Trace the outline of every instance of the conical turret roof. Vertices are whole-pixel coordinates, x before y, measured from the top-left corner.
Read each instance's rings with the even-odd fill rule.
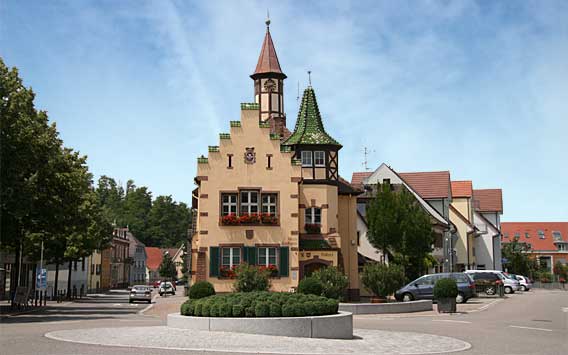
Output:
[[[287,140],[282,143],[284,145],[307,144],[335,145],[341,147],[341,144],[334,139],[325,131],[315,95],[315,92],[310,85],[304,92],[295,128],[293,133]]]
[[[259,74],[270,73],[280,74],[286,77],[284,73],[282,72],[273,42],[271,36],[270,31],[268,25],[261,51],[255,71],[253,75]]]

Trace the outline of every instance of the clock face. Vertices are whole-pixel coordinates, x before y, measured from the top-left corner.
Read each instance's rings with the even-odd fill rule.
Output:
[[[276,87],[276,83],[271,79],[270,79],[265,82],[264,87],[266,91],[274,91],[275,87]]]
[[[247,146],[246,151],[244,154],[244,157],[245,163],[250,164],[254,164],[255,162],[255,155],[254,148],[248,148]]]

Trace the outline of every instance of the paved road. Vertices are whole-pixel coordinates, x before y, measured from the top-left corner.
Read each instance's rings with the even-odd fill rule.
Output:
[[[502,302],[498,302],[481,311],[475,311],[476,305],[467,306],[468,314],[440,315],[430,313],[400,316],[356,316],[354,322],[357,328],[416,332],[450,336],[464,340],[473,345],[472,349],[459,354],[565,354],[568,350],[568,314],[561,310],[568,307],[568,292],[554,291],[530,291],[532,292],[512,296]],[[147,326],[164,325],[164,314],[171,313],[185,299],[180,291],[175,297],[159,298],[142,314],[138,313],[149,306],[145,304],[131,305],[127,304],[127,292],[104,295],[77,303],[64,304],[40,313],[34,313],[2,320],[0,327],[1,354],[131,354],[144,355],[148,354],[187,355],[191,352],[166,350],[122,348],[77,344],[57,341],[45,338],[43,334],[56,330],[86,328]]]

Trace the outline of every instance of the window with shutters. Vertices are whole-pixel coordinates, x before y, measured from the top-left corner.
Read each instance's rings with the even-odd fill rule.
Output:
[[[259,191],[240,191],[240,211],[241,215],[250,214],[257,214],[259,211]]]
[[[237,247],[225,247],[223,248],[222,249],[222,261],[221,266],[230,269],[239,265],[241,260],[241,248]]]
[[[222,215],[225,216],[233,214],[237,215],[237,194],[232,194],[224,193],[221,195],[222,205]]]
[[[258,249],[257,247],[258,259],[258,265],[267,267],[271,265],[277,265],[277,248],[275,247],[259,247]]]

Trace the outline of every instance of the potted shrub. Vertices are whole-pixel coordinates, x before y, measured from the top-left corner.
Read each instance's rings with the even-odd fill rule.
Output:
[[[306,233],[311,234],[320,234],[321,232],[321,225],[317,224],[305,224],[305,227]]]
[[[404,272],[401,266],[392,264],[393,265],[388,265],[380,263],[369,263],[364,266],[361,280],[365,288],[367,289],[376,296],[370,299],[372,303],[381,303],[386,301],[388,296],[392,294],[401,287],[404,285]]]
[[[433,292],[433,297],[437,302],[438,312],[443,313],[456,313],[456,298],[458,295],[458,290],[456,282],[454,279],[444,278],[437,281],[434,287]]]

